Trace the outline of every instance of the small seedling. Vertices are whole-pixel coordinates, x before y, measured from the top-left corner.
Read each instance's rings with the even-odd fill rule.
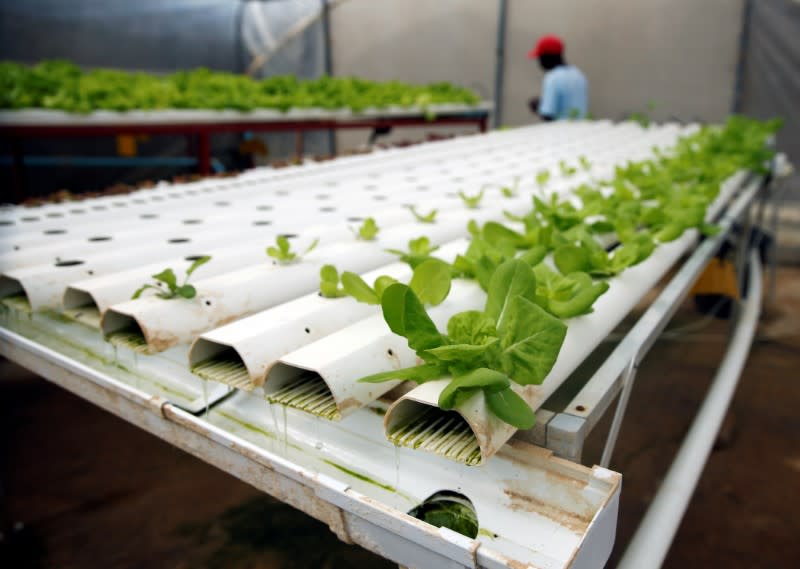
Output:
[[[459,191],[459,196],[462,200],[468,209],[475,209],[479,207],[480,203],[483,198],[485,193],[485,189],[483,187],[479,192],[479,193],[473,196],[466,195],[463,191]]]
[[[501,191],[504,197],[509,198],[515,197],[518,186],[520,181],[520,177],[516,176],[512,185],[510,186],[505,186],[501,187]]]
[[[422,214],[418,212],[414,206],[409,206],[409,209],[417,220],[422,223],[435,223],[435,219],[438,212],[438,210],[434,209],[427,214]]]
[[[536,175],[536,180],[537,184],[540,188],[544,188],[549,181],[551,176],[550,172],[546,169],[541,169]]]
[[[130,299],[138,299],[146,289],[156,289],[156,296],[163,299],[170,299],[179,297],[189,299],[196,297],[196,289],[188,283],[189,278],[197,268],[211,260],[211,256],[201,256],[194,261],[186,270],[183,283],[179,285],[174,271],[170,268],[165,269],[151,277],[156,280],[156,284],[145,284],[135,291]],[[165,284],[167,290],[162,289]]]
[[[320,269],[320,295],[326,298],[337,298],[345,296],[346,292],[339,286],[340,279],[338,271],[333,265],[327,264]]]
[[[266,250],[267,254],[281,264],[286,264],[298,260],[313,250],[318,245],[319,239],[315,239],[304,252],[298,253],[291,251],[291,245],[288,238],[283,235],[281,235],[276,238],[276,243],[277,247],[273,246],[269,246]]]
[[[559,163],[559,167],[561,174],[565,177],[571,177],[577,172],[577,168],[570,166],[562,159]]]
[[[361,226],[355,231],[357,239],[365,241],[371,241],[375,239],[380,230],[374,218],[370,217],[365,219]]]
[[[399,256],[401,261],[407,263],[413,268],[430,258],[432,253],[440,247],[436,246],[431,246],[430,240],[425,235],[418,238],[410,240],[408,244],[408,251],[404,251],[396,249],[388,249],[385,251]]]
[[[592,164],[585,156],[581,155],[578,160],[581,167],[584,171],[590,171],[592,167]]]

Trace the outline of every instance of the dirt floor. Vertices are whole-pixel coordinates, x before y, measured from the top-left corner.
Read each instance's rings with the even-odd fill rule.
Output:
[[[344,545],[322,524],[261,494],[247,485],[9,363],[0,363],[0,481],[4,492],[0,568],[228,568],[265,569],[314,568],[377,568],[394,566],[358,547]],[[727,420],[664,567],[671,568],[782,569],[800,566],[800,356],[800,268],[781,268],[779,274],[777,301],[768,306],[746,369]],[[688,303],[643,363],[611,468],[624,474],[616,550],[608,567],[612,567],[650,502],[706,391],[724,347],[725,321],[701,321]],[[600,425],[587,443],[586,461],[598,460],[606,425]]]

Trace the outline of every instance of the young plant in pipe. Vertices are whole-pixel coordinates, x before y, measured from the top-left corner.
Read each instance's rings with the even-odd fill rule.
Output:
[[[408,243],[408,251],[404,251],[397,249],[386,249],[387,252],[397,255],[400,261],[408,264],[412,269],[428,259],[432,258],[432,253],[439,249],[439,246],[431,245],[430,239],[424,235],[415,239],[411,239]]]
[[[302,253],[295,252],[291,250],[291,245],[287,236],[283,235],[279,235],[276,239],[276,245],[267,247],[266,252],[268,256],[274,258],[276,263],[287,264],[300,260],[304,256],[312,251],[319,244],[319,239],[315,239]]]
[[[435,221],[438,211],[436,208],[425,214],[418,212],[415,206],[408,206],[408,208],[411,212],[417,221],[421,223],[426,223],[430,224],[435,223]]]
[[[269,402],[288,406],[332,420],[338,420],[346,413],[379,396],[392,387],[381,390],[351,383],[354,371],[370,364],[370,369],[387,369],[380,363],[374,368],[375,360],[368,354],[373,353],[380,355],[386,352],[386,342],[390,341],[395,350],[401,347],[379,320],[369,318],[286,356],[272,372],[264,386]],[[414,269],[408,288],[387,276],[378,277],[375,288],[371,287],[355,273],[345,272],[339,280],[337,270],[328,265],[323,276],[327,295],[351,295],[359,302],[376,305],[381,304],[389,290],[396,286],[402,286],[414,291],[416,300],[434,306],[441,304],[448,296],[451,286],[451,266],[439,259],[429,259]],[[361,342],[376,349],[366,351],[368,363],[358,360],[332,370],[326,366],[348,360],[347,350]],[[341,351],[332,347],[339,341],[337,337],[355,328],[369,329],[373,332],[353,335]],[[413,352],[405,355],[394,354],[407,365],[413,362]],[[315,358],[312,354],[322,356],[324,363]],[[297,369],[306,371],[298,375]],[[389,284],[385,289],[381,283]],[[365,353],[356,351],[349,354]],[[391,347],[388,354],[393,354]],[[286,370],[293,370],[287,375]]]
[[[384,293],[392,285],[398,282],[395,278],[385,275],[378,276],[371,287],[358,273],[346,271],[340,275],[334,265],[324,265],[320,272],[320,294],[327,298],[337,298],[349,295],[359,302],[376,305],[381,304]],[[415,267],[408,286],[417,296],[421,302],[434,306],[438,305],[447,297],[451,286],[452,270],[451,265],[441,260],[433,258],[428,258]]]
[[[534,412],[512,388],[512,382],[520,386],[541,383],[556,361],[566,333],[566,325],[535,304],[536,294],[536,280],[532,268],[523,261],[509,260],[497,268],[490,282],[486,305],[483,311],[467,311],[454,315],[448,323],[446,335],[439,332],[427,314],[422,304],[411,289],[401,284],[392,285],[385,292],[381,303],[385,320],[393,332],[406,338],[424,364],[415,367],[368,376],[358,381],[371,382],[405,379],[420,383],[448,377],[452,378],[439,396],[439,408],[446,410],[454,409],[478,392],[482,392],[492,413],[505,422],[523,430],[532,427],[535,421]]]
[[[138,299],[146,290],[151,289],[156,291],[155,296],[164,299],[182,298],[191,299],[196,296],[196,290],[188,281],[194,271],[211,260],[211,256],[201,256],[195,260],[186,270],[184,280],[182,284],[178,284],[176,275],[171,268],[167,268],[159,273],[152,275],[156,282],[153,284],[147,283],[143,285],[132,294],[131,299]]]
[[[375,240],[380,230],[374,218],[370,217],[364,220],[362,224],[358,229],[353,231],[357,239],[367,241],[371,241]]]

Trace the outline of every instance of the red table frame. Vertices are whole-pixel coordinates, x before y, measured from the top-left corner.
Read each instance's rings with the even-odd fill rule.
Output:
[[[353,118],[341,119],[330,118],[316,119],[258,120],[191,122],[170,122],[147,124],[110,123],[94,124],[0,124],[0,137],[10,140],[13,160],[15,194],[18,202],[22,197],[24,184],[24,161],[21,141],[26,138],[73,137],[90,137],[128,135],[193,135],[197,137],[197,150],[198,170],[200,174],[207,175],[211,173],[210,139],[212,134],[227,132],[283,132],[292,131],[296,133],[295,151],[299,158],[303,153],[303,133],[310,131],[351,129],[372,129],[386,127],[402,127],[475,125],[482,132],[486,132],[489,112],[484,110],[471,110],[454,114],[441,114],[429,119],[422,116]]]

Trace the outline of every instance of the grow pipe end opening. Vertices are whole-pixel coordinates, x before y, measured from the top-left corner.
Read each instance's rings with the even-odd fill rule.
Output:
[[[148,344],[146,337],[142,328],[134,317],[120,313],[112,309],[108,309],[103,315],[101,321],[101,328],[105,340],[117,346],[127,348],[138,353],[145,354],[149,354],[153,353]]]
[[[242,358],[236,350],[229,346],[202,338],[198,338],[193,344],[189,353],[189,363],[191,372],[205,380],[220,382],[235,388],[247,391],[252,390],[258,386],[251,378]]]
[[[0,278],[0,302],[6,306],[17,311],[27,313],[32,313],[32,308],[27,293],[19,280],[3,275]]]
[[[430,452],[469,466],[479,465],[484,461],[479,442],[474,429],[460,413],[454,410],[446,411],[434,405],[410,399],[403,399],[396,402],[387,412],[384,420],[387,439],[395,445]]]
[[[322,376],[317,372],[296,367],[278,361],[268,372],[263,386],[267,400],[273,404],[278,404],[297,409],[329,420],[336,421],[340,420],[342,416],[332,392]]]
[[[480,526],[475,508],[471,500],[461,493],[449,490],[442,490],[431,495],[407,513],[411,516],[437,527],[445,527],[471,539],[476,539],[480,531]]]
[[[94,298],[88,292],[78,289],[72,287],[68,287],[63,298],[63,313],[66,317],[96,329],[100,329],[101,325],[101,316],[99,308]]]

